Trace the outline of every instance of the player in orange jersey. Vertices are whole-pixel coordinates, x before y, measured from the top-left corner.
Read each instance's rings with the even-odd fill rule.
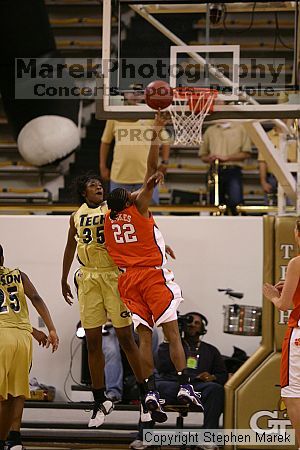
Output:
[[[285,281],[277,283],[274,287],[267,283],[264,286],[264,295],[280,310],[285,311],[293,309],[288,322],[288,326],[282,347],[281,369],[280,373],[281,389],[281,395],[287,408],[288,414],[295,432],[298,443],[300,449],[300,255],[292,259],[288,264]],[[297,219],[294,232],[296,243],[300,247],[300,220]]]
[[[189,378],[185,370],[186,366],[186,360],[179,333],[177,319],[177,308],[183,299],[180,287],[175,283],[173,273],[165,267],[166,261],[164,240],[148,208],[150,204],[154,187],[162,180],[163,175],[157,171],[159,151],[159,138],[160,132],[165,122],[162,116],[158,112],[154,125],[152,141],[147,162],[147,171],[143,187],[138,191],[132,194],[124,189],[120,188],[113,190],[109,195],[107,200],[110,211],[106,216],[105,225],[105,239],[108,252],[121,271],[118,284],[121,297],[133,316],[133,321],[140,338],[140,351],[146,384],[147,394],[145,400],[145,407],[152,412],[152,417],[155,421],[157,416],[166,420],[166,416],[160,405],[159,395],[156,390],[153,372],[154,366],[151,348],[153,325],[162,326],[164,334],[169,342],[171,359],[178,373],[178,379],[180,386],[178,394],[178,400],[183,403],[191,403],[202,410],[200,395],[194,392],[193,388],[189,383]]]

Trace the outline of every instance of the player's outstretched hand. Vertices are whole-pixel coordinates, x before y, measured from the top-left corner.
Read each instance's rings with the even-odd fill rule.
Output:
[[[164,181],[164,176],[162,172],[158,171],[150,177],[147,182],[147,187],[148,189],[152,189],[158,184]]]
[[[171,122],[170,116],[168,112],[161,112],[159,109],[155,116],[154,126],[162,127],[166,125]]]
[[[52,347],[52,353],[56,351],[58,348],[59,343],[59,339],[57,334],[55,330],[51,330],[49,333],[47,340],[46,348],[49,348],[50,344]]]
[[[33,328],[32,334],[34,338],[34,340],[35,338],[41,347],[41,344],[44,348],[47,344],[47,336],[43,331]]]
[[[73,300],[73,297],[70,286],[69,285],[67,282],[62,280],[61,284],[62,288],[62,294],[66,302],[70,305],[74,304],[73,303],[72,298]]]
[[[167,255],[169,255],[172,259],[176,259],[176,256],[173,250],[169,245],[165,245],[165,250]]]

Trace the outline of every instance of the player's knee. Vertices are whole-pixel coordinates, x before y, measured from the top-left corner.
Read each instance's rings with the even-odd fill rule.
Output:
[[[146,335],[142,337],[140,335],[139,344],[140,350],[143,354],[144,353],[150,352],[152,355],[152,336],[150,335]]]
[[[97,338],[93,336],[94,337],[88,337],[87,340],[87,346],[89,354],[93,353],[97,353],[102,352],[101,345],[101,341]]]
[[[137,332],[139,336],[140,342],[143,343],[151,344],[152,342],[152,330],[146,326],[142,324],[140,324],[137,329]]]
[[[180,338],[178,330],[176,327],[171,327],[167,329],[164,328],[163,330],[165,335],[167,339],[171,345],[174,343],[180,342]]]
[[[121,346],[124,351],[128,350],[132,350],[136,345],[132,332],[130,331],[131,332],[122,333],[118,335],[119,342]]]

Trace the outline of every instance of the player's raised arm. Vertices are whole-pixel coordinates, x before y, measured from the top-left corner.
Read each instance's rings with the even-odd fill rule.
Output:
[[[72,294],[71,289],[68,283],[68,277],[71,266],[73,261],[77,243],[75,238],[76,234],[76,230],[74,222],[74,215],[72,214],[70,218],[70,224],[67,241],[64,253],[63,261],[62,276],[61,281],[62,293],[64,298],[67,303],[72,304],[73,295]]]
[[[153,130],[151,142],[151,146],[148,154],[147,163],[147,170],[144,181],[144,184],[146,184],[148,179],[154,174],[158,171],[159,150],[161,142],[160,137],[161,130],[162,130],[165,123],[164,117],[160,111],[158,111],[155,118],[153,125]]]
[[[137,194],[135,201],[136,205],[141,213],[145,213],[147,210],[151,202],[154,187],[161,181],[163,180],[163,174],[160,172],[158,172],[159,150],[161,142],[160,135],[163,128],[167,121],[165,116],[159,111],[155,116],[155,120],[153,126],[153,131],[150,150],[149,151],[147,162],[147,169],[145,177],[143,186]]]

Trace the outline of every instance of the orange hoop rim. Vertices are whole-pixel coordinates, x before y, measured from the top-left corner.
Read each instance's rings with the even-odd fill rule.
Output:
[[[218,90],[214,89],[207,88],[189,87],[176,87],[174,88],[173,89],[173,93],[176,94],[180,95],[191,94],[190,96],[194,96],[197,98],[198,95],[201,94],[207,94],[211,95],[215,98],[218,94]]]
[[[206,106],[209,100],[211,99],[211,103],[209,107],[207,112],[213,112],[214,102],[219,92],[215,89],[195,87],[188,87],[177,87],[173,88],[173,98],[176,100],[186,100],[188,103],[190,111],[197,113],[201,112]],[[196,109],[194,103],[197,102],[199,103]]]

